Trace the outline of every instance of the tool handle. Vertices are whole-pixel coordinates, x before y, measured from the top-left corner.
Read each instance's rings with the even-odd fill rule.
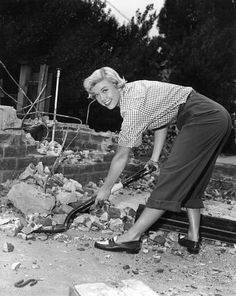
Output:
[[[150,169],[144,168],[129,177],[126,178],[122,181],[123,187],[127,186],[131,183],[138,180],[139,179],[151,173],[156,170],[155,166],[151,167]]]
[[[115,183],[112,188],[111,191],[111,193],[113,193],[123,188],[123,186],[122,182],[118,182],[120,183]]]

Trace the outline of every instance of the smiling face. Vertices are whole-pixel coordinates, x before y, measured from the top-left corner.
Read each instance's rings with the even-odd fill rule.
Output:
[[[106,79],[103,79],[103,80],[99,82],[91,89],[93,97],[102,105],[111,110],[115,108],[119,103],[120,96],[120,92],[119,90],[114,83],[111,82]]]

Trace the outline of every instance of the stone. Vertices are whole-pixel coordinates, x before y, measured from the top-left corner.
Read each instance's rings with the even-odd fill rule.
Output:
[[[109,219],[108,214],[109,213],[105,212],[99,217],[101,218],[99,218],[101,222],[107,222]]]
[[[136,214],[136,212],[133,208],[129,207],[127,207],[124,209],[128,217],[129,216],[133,218],[135,218]]]
[[[18,227],[17,227],[13,224],[4,224],[6,225],[1,225],[0,228],[0,230],[6,233],[7,235],[7,236],[11,237],[15,237],[19,232],[20,231]]]
[[[48,235],[44,233],[37,233],[36,235],[36,239],[43,241],[46,241],[48,239]]]
[[[12,220],[9,218],[0,218],[0,225],[3,225],[8,223]]]
[[[27,240],[27,235],[23,233],[18,233],[17,236],[17,238],[24,239],[22,240]]]
[[[58,194],[56,196],[56,200],[58,201],[62,204],[67,204],[71,203],[76,202],[78,201],[77,194],[74,192],[68,192],[61,190],[59,190]]]
[[[90,219],[89,218],[89,215],[87,214],[84,214],[80,215],[73,220],[73,226],[77,226],[81,224],[85,225],[86,220]]]
[[[122,217],[121,216],[121,210],[115,207],[110,207],[108,210],[108,215],[110,219],[114,219]]]
[[[27,180],[29,178],[33,178],[35,173],[36,173],[36,169],[34,165],[31,162],[21,174],[20,174],[18,179],[24,181],[22,180]]]
[[[82,193],[83,193],[83,189],[81,184],[75,180],[71,179],[70,179],[68,180],[67,180],[63,186],[63,189],[69,192],[73,192],[78,191]]]
[[[62,204],[61,208],[64,213],[69,214],[74,208],[66,204]]]
[[[23,233],[27,235],[33,232],[34,230],[34,228],[28,225],[28,226],[23,227],[22,231],[21,229],[22,233]]]
[[[153,255],[154,263],[159,263],[161,260],[161,256],[159,255],[155,255],[157,254]]]
[[[10,190],[7,195],[7,197],[13,204],[19,210],[26,215],[33,213],[41,213],[47,214],[51,213],[52,210],[55,205],[55,198],[51,195],[45,194],[41,189],[29,184],[23,183],[25,182],[21,182],[19,183],[14,185]]]
[[[20,268],[21,264],[20,262],[16,262],[11,265],[11,269],[16,271]]]
[[[110,219],[109,228],[114,231],[122,231],[124,226],[123,222],[122,220],[118,218],[119,219]]]
[[[65,214],[55,214],[52,219],[56,224],[63,224],[65,220],[67,215]]]
[[[3,252],[13,252],[14,248],[14,245],[10,243],[6,242],[5,242],[3,246]]]

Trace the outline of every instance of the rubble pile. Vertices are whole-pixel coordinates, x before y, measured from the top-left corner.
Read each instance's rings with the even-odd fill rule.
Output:
[[[80,183],[72,179],[67,179],[61,174],[55,174],[51,176],[50,169],[39,162],[37,166],[30,164],[20,176],[17,180],[9,181],[2,185],[8,192],[2,201],[5,200],[5,210],[1,216],[0,226],[1,230],[5,231],[12,236],[18,236],[26,238],[31,238],[34,231],[42,227],[50,227],[63,224],[68,214],[75,208],[87,201],[97,191],[98,187],[95,183],[90,182],[83,187]],[[131,208],[119,209],[107,204],[102,208],[94,209],[89,213],[81,214],[73,220],[71,227],[83,230],[103,230],[121,232],[129,228],[134,222],[136,212]],[[139,191],[141,186],[136,183],[136,187]],[[150,179],[147,183],[150,184]]]
[[[10,236],[20,236],[25,238],[29,238],[35,235],[34,231],[43,227],[51,227],[63,224],[68,214],[80,205],[87,201],[95,194],[99,186],[91,181],[83,187],[80,183],[72,179],[65,178],[62,174],[55,174],[51,175],[51,171],[40,162],[36,165],[30,164],[20,176],[17,180],[9,181],[2,185],[3,189],[8,192],[2,200],[2,213],[0,223],[0,229],[10,234]],[[105,204],[103,208],[95,209],[91,207],[90,213],[78,213],[70,226],[72,228],[84,231],[100,231],[108,233],[116,232],[121,233],[133,225],[136,215],[136,211],[130,207],[122,209],[114,207],[110,204]],[[205,198],[224,202],[228,205],[234,204],[235,200],[235,185],[233,180],[212,179],[207,188],[205,194]],[[138,194],[144,192],[148,193],[155,187],[156,179],[154,175],[149,175],[129,185],[129,194]],[[96,152],[83,151],[76,154],[67,150],[63,157],[64,162],[74,163],[76,158],[79,161],[92,161],[96,160]],[[3,201],[5,201],[5,211],[3,211]],[[122,190],[118,193],[122,196]]]
[[[217,201],[220,201],[230,205],[230,203],[231,205],[235,199],[236,201],[236,181],[231,177],[219,176],[216,178],[211,178],[211,179],[208,185],[204,194],[205,198],[205,199],[209,199]]]
[[[68,149],[63,151],[63,145],[62,145],[55,141],[50,141],[44,140],[39,143],[39,146],[37,150],[40,154],[51,156],[56,156],[60,157],[60,163],[64,165],[71,165],[86,164],[99,162],[103,161],[104,153],[98,150],[83,150],[75,151]]]

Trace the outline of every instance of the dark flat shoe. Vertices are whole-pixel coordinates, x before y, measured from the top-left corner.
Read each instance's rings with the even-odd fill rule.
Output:
[[[200,240],[196,241],[198,242],[190,240],[185,237],[182,237],[181,239],[180,234],[178,238],[178,243],[182,246],[187,248],[187,251],[191,254],[198,254],[200,250],[200,244],[201,244]]]
[[[94,247],[100,249],[108,251],[118,252],[122,252],[125,251],[125,252],[134,254],[139,252],[141,248],[141,240],[135,241],[126,242],[122,243],[116,243],[115,241],[116,237],[114,238],[108,239],[104,241],[95,242]]]

